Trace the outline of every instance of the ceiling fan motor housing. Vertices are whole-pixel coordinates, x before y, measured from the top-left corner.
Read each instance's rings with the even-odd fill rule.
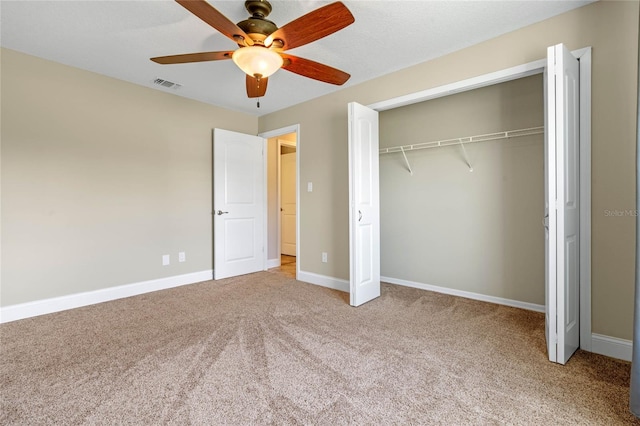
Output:
[[[276,24],[269,20],[265,19],[272,11],[272,6],[267,0],[249,0],[245,2],[245,7],[251,15],[248,19],[237,23],[237,26],[242,29],[245,33],[251,37],[253,41],[262,44],[265,38],[278,29]]]

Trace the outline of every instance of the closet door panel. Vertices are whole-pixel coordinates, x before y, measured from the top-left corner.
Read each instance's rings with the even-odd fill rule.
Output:
[[[580,226],[579,147],[579,77],[580,71],[578,61],[564,45],[560,44],[548,48],[548,60],[546,72],[546,114],[547,133],[545,140],[545,184],[546,206],[545,225],[547,229],[545,242],[546,262],[546,333],[549,361],[565,364],[580,345],[580,314],[579,310],[580,296],[580,251],[579,230]]]
[[[380,229],[379,196],[378,113],[361,105],[354,103],[349,103],[349,176],[350,212],[349,216],[350,224],[350,302],[352,306],[358,306],[375,298],[380,295]]]

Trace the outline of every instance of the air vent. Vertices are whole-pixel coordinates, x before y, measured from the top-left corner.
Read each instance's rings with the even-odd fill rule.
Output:
[[[153,82],[154,84],[167,88],[171,88],[175,90],[179,89],[182,85],[169,81],[160,78],[156,78]]]

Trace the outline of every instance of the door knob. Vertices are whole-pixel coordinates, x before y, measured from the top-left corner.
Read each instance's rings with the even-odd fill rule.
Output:
[[[359,209],[358,214],[359,212],[359,217],[358,221],[360,222],[362,218],[362,213]]]
[[[228,212],[224,211],[226,212],[224,212],[220,210],[218,210],[217,213],[217,215],[228,214]]]

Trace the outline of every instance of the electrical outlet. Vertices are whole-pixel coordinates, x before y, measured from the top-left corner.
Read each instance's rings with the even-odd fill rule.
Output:
[[[162,265],[165,266],[169,265],[170,263],[170,255],[163,255],[162,258]]]
[[[178,255],[178,261],[181,262],[185,262],[186,260],[186,253],[184,252],[179,252]]]
[[[328,256],[327,252],[322,252],[322,261],[323,263],[327,263],[328,261]]]

